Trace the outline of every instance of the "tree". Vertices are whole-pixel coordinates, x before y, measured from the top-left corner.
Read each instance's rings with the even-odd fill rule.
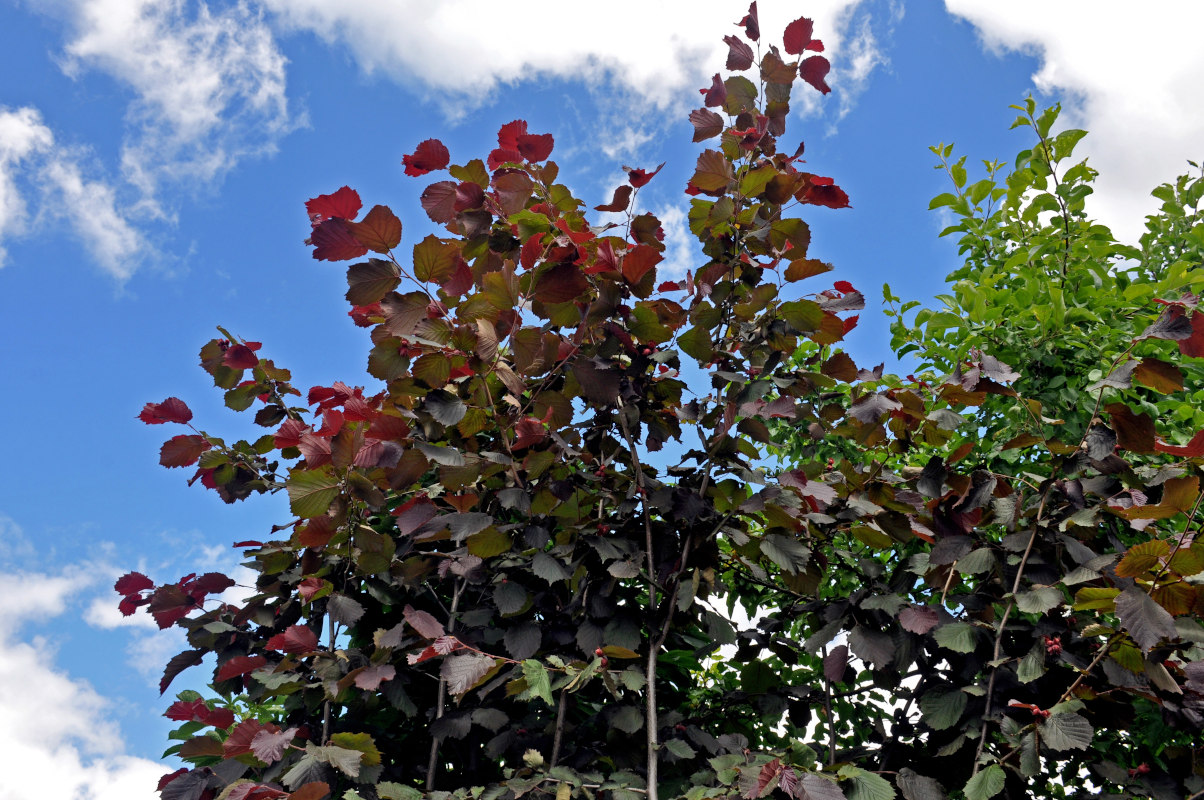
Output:
[[[779,149],[796,77],[825,94],[828,63],[805,17],[786,27],[781,48],[762,43],[754,2],[728,47],[729,77],[716,76],[690,120],[704,149],[686,191],[703,258],[685,281],[659,281],[661,222],[633,204],[657,171],[634,170],[600,210],[626,215],[623,223],[597,226],[558,178],[551,137],[510,122],[487,157],[454,165],[444,144],[428,139],[403,161],[408,175],[448,172],[421,193],[424,210],[447,234],[428,236],[400,256],[402,222],[383,204],[367,211],[350,187],[308,201],[315,259],[354,262],[347,271],[351,319],[371,333],[368,371],[381,388],[313,387],[298,406],[291,375],[229,332],[203,346],[200,360],[230,405],[275,432],[231,445],[197,428],[163,445],[164,466],[197,468],[194,478],[229,502],[284,491],[295,519],[265,540],[238,543],[258,577],[250,598],[236,604],[215,598],[234,583],[216,572],[161,585],[135,572],[117,582],[126,614],[143,607],[164,627],[183,627],[191,648],[169,660],[161,685],[215,653],[211,696],[184,691],[166,713],[182,723],[173,752],[190,765],[162,779],[163,800],[467,797],[792,797],[800,800],[968,797],[1059,795],[1086,769],[1111,792],[1179,796],[1200,790],[1198,732],[1204,700],[1199,651],[1204,546],[1192,537],[1204,436],[1180,448],[1154,440],[1153,421],[1125,408],[1145,396],[1113,374],[1095,393],[1114,400],[1065,442],[1042,426],[1015,459],[968,458],[975,436],[1019,398],[1020,376],[983,346],[957,353],[950,377],[904,381],[859,367],[835,347],[853,327],[864,299],[848,282],[814,286],[830,266],[807,257],[810,231],[795,207],[849,205],[843,190]],[[1149,328],[1133,317],[1134,339],[1114,366],[1163,376],[1158,392],[1173,391],[1176,362],[1197,343],[1195,298],[1174,296]],[[173,397],[143,409],[143,421],[191,425],[188,405]],[[1180,219],[1148,252],[1172,252],[1193,235]],[[927,328],[916,334],[932,360],[958,344]],[[1131,749],[1123,731],[1134,725],[1151,734]],[[772,447],[792,460],[777,471],[765,459]],[[804,438],[783,443],[779,419]]]

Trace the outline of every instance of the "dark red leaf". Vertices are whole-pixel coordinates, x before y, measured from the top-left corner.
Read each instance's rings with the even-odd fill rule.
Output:
[[[214,594],[222,592],[235,585],[235,581],[223,573],[215,572],[209,572],[188,582],[183,586],[191,595],[202,594]]]
[[[1190,318],[1191,330],[1191,335],[1177,342],[1182,355],[1199,358],[1204,356],[1204,314],[1197,310],[1193,312]]]
[[[235,784],[224,800],[280,800],[297,796],[264,784],[245,783]]]
[[[199,720],[203,723],[221,729],[226,729],[233,725],[235,720],[235,716],[231,710],[227,708],[221,708],[209,709],[207,707],[200,712]]]
[[[323,221],[315,228],[311,237],[311,242],[314,246],[312,257],[317,260],[329,260],[333,261],[354,259],[364,255],[368,252],[368,248],[358,241],[351,232],[348,221],[340,218],[334,218]]]
[[[626,185],[622,185],[616,188],[612,200],[609,204],[595,206],[594,209],[598,211],[609,212],[622,212],[627,210],[633,190],[632,186]],[[527,241],[529,242],[533,240],[539,243],[538,237],[533,237]]]
[[[251,743],[257,734],[263,731],[274,733],[279,732],[279,728],[271,723],[262,723],[252,717],[239,723],[230,734],[223,744],[223,748],[226,758],[233,758],[238,756],[252,753]]]
[[[296,419],[289,419],[282,424],[275,434],[274,446],[278,449],[298,446],[301,436],[310,430],[309,426],[300,420]]]
[[[252,738],[250,743],[251,751],[255,757],[266,764],[271,764],[280,760],[286,747],[293,741],[299,728],[294,727],[281,731],[260,730]]]
[[[456,188],[456,199],[454,208],[458,212],[480,208],[484,202],[484,190],[482,186],[474,182],[466,181],[458,184]]]
[[[414,609],[411,605],[406,605],[403,610],[403,616],[406,622],[422,637],[428,639],[440,639],[446,635],[443,625],[429,613]]]
[[[546,303],[559,303],[574,300],[589,287],[589,282],[580,268],[571,263],[560,263],[552,266],[541,274],[535,284],[533,299]]]
[[[718,114],[705,108],[692,111],[688,118],[695,130],[692,141],[699,142],[718,135],[723,131],[724,125],[723,118]]]
[[[753,63],[754,54],[750,46],[746,43],[734,36],[724,36],[723,41],[729,45],[729,51],[725,65],[727,69],[741,71],[748,69]]]
[[[359,195],[356,191],[345,186],[331,194],[321,195],[306,202],[306,208],[313,226],[317,227],[321,222],[331,218],[350,220],[356,217],[362,205]]]
[[[209,449],[211,445],[207,440],[198,435],[179,435],[172,438],[163,444],[160,454],[160,465],[167,467],[179,467],[188,466],[196,463],[202,453]]]
[[[413,154],[403,156],[403,162],[405,174],[411,176],[420,176],[435,170],[441,170],[447,167],[450,161],[450,155],[443,143],[436,139],[429,139],[420,143]]]
[[[432,221],[445,225],[455,219],[456,207],[456,183],[452,181],[439,181],[428,186],[422,193],[420,200],[422,206]]]
[[[823,668],[825,676],[829,681],[837,682],[842,680],[848,664],[848,647],[845,645],[838,645],[831,650],[823,659]]]
[[[727,89],[717,72],[713,77],[712,86],[708,89],[700,90],[704,97],[704,105],[709,108],[712,107],[722,106],[726,100],[727,94]]]
[[[748,13],[736,24],[745,28],[746,36],[752,41],[758,41],[760,32],[757,5],[755,1],[750,4]]]
[[[174,772],[162,776],[158,782],[157,787],[157,791],[161,791],[176,778],[189,772],[190,770],[186,768],[180,768]]]
[[[653,172],[649,173],[642,169],[628,169],[628,179],[631,185],[637,189],[645,185],[654,177],[658,174],[665,165],[663,161]]]
[[[806,82],[822,93],[827,95],[831,91],[830,87],[826,84],[825,79],[830,70],[830,63],[824,56],[813,56],[804,60],[800,66],[800,77]]]
[[[205,652],[201,650],[189,650],[180,653],[170,659],[166,666],[159,685],[160,694],[164,693],[174,678],[186,668],[201,663]]]
[[[523,134],[516,137],[517,150],[528,162],[542,162],[548,158],[554,148],[554,140],[552,134]]]
[[[330,789],[327,783],[320,781],[313,781],[304,784],[294,791],[289,796],[290,800],[325,800],[329,797]]]
[[[268,662],[264,655],[253,655],[251,656],[237,656],[225,662],[216,672],[215,681],[220,682],[249,673],[261,667],[266,666]]]
[[[850,282],[841,280],[842,281],[835,281],[833,285],[835,289],[843,293],[847,293],[856,291]]]
[[[1104,411],[1109,414],[1117,439],[1117,443],[1120,448],[1137,453],[1155,453],[1155,429],[1154,420],[1147,414],[1134,414],[1124,403],[1114,403],[1105,407]]]
[[[174,397],[169,397],[161,403],[147,403],[137,418],[147,424],[160,424],[171,422],[184,424],[189,422],[193,417],[192,412],[184,402]]]
[[[500,128],[498,134],[498,143],[500,148],[514,151],[518,151],[518,143],[519,137],[527,134],[527,122],[524,120],[516,120],[507,123]]]
[[[402,223],[387,206],[375,205],[361,222],[347,222],[348,231],[360,244],[375,252],[387,253],[399,244],[402,236]]]
[[[200,719],[200,713],[207,710],[203,700],[198,699],[191,701],[177,701],[170,706],[164,714],[165,717],[171,720],[182,721],[191,721]]]
[[[354,678],[356,687],[366,691],[376,691],[381,683],[393,679],[396,675],[396,668],[390,664],[383,664],[368,667],[357,673]]]
[[[123,576],[117,580],[114,587],[116,592],[122,595],[130,595],[153,588],[154,582],[142,573],[132,572]]]
[[[258,365],[259,359],[255,352],[261,346],[256,342],[250,342],[243,344],[235,344],[228,348],[222,357],[224,365],[236,370],[252,369]]]
[[[625,279],[632,285],[638,284],[648,272],[664,259],[658,250],[648,245],[641,244],[627,251],[623,259],[622,271]]]
[[[822,52],[824,48],[821,41],[813,39],[813,20],[804,17],[793,21],[786,27],[783,38],[784,49],[788,54],[798,55],[807,50]]]
[[[316,634],[309,627],[302,625],[295,625],[290,627],[283,632],[271,637],[265,645],[267,649],[288,653],[306,653],[314,651],[317,647],[318,641]]]

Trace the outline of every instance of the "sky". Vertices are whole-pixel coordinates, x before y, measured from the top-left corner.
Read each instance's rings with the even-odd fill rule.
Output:
[[[156,462],[165,433],[135,420],[143,404],[178,395],[194,409],[198,426],[228,439],[257,433],[247,421],[226,410],[195,355],[219,325],[265,345],[261,353],[292,370],[298,386],[365,383],[366,334],[346,318],[344,267],[310,258],[304,200],[350,184],[369,205],[388,203],[405,222],[404,248],[434,230],[417,201],[429,179],[406,178],[399,163],[422,139],[441,138],[458,164],[489,153],[500,125],[517,118],[554,135],[561,179],[591,206],[608,201],[626,166],[665,169],[639,196],[667,227],[667,270],[682,273],[700,263],[685,234],[685,186],[698,151],[686,116],[726,57],[722,39],[747,10],[740,2],[613,0],[601,7],[567,2],[535,13],[487,0],[341,0],[211,0],[0,0],[0,364],[6,377],[0,415],[7,423],[0,507],[0,752],[21,770],[5,770],[0,800],[151,800],[158,777],[176,767],[159,762],[171,726],[156,687],[165,661],[184,647],[179,635],[118,614],[112,581],[133,568],[164,582],[215,568],[239,576],[234,541],[258,538],[289,517],[283,498],[261,498],[231,507]],[[833,279],[850,281],[870,299],[848,346],[858,363],[890,362],[887,325],[879,310],[883,281],[905,298],[931,299],[958,261],[927,201],[948,188],[927,147],[952,141],[969,162],[1010,159],[1029,144],[1008,107],[1032,93],[1041,105],[1063,103],[1063,123],[1091,131],[1076,151],[1102,173],[1089,209],[1123,239],[1134,242],[1155,205],[1148,192],[1204,157],[1204,53],[1195,41],[1204,19],[1199,2],[820,0],[760,0],[763,35],[774,38],[796,16],[811,16],[833,62],[828,97],[797,88],[786,140],[804,139],[808,171],[833,177],[852,197],[852,209],[811,211],[812,256],[835,263]]]

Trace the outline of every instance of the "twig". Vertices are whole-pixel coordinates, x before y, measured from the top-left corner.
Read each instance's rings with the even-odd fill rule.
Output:
[[[568,692],[562,689],[559,698],[552,751],[549,766],[555,766],[559,759],[564,730]]]
[[[427,791],[433,791],[438,763],[438,755],[441,742],[441,738],[433,735],[428,761],[428,767],[425,787]],[[455,616],[464,586],[463,579],[457,579],[450,609],[447,630],[450,634],[454,628]],[[447,685],[446,680],[440,676],[438,690],[435,720],[440,719],[444,714],[446,701]]]
[[[826,674],[827,646],[822,647],[822,657],[825,663],[824,689],[825,693],[825,709],[828,731],[828,766],[836,764],[836,734],[833,716],[832,703],[832,690],[831,681]]]

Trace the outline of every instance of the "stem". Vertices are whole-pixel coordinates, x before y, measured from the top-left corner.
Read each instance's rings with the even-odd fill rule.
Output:
[[[824,685],[825,697],[825,712],[827,721],[828,733],[828,766],[833,766],[836,762],[836,733],[834,723],[832,705],[832,687],[831,682],[825,673]],[[822,657],[826,663],[828,653],[826,645],[822,648]]]
[[[556,765],[559,759],[564,730],[568,692],[562,689],[559,698],[552,751],[549,766],[552,767]]]
[[[438,755],[441,742],[440,737],[432,737],[425,787],[427,791],[433,791],[438,763]],[[447,630],[449,634],[453,632],[455,621],[455,616],[464,586],[464,580],[457,579],[450,609]],[[440,676],[439,682],[435,720],[439,719],[444,715],[447,689],[446,680]]]

